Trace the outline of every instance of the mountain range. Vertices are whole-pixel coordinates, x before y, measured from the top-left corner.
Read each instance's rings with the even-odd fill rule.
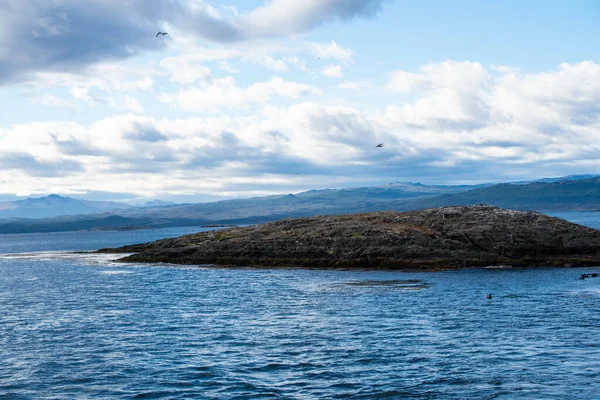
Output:
[[[63,215],[68,215],[85,214],[113,210],[121,210],[134,207],[128,204],[115,202],[81,200],[52,194],[41,198],[29,198],[21,200],[6,202],[0,202],[0,218],[45,218]]]
[[[600,211],[600,175],[577,175],[559,178],[549,178],[531,182],[450,186],[400,182],[392,183],[384,186],[341,189],[312,190],[296,194],[278,195],[246,199],[190,204],[167,204],[157,201],[145,206],[134,206],[122,203],[85,201],[53,195],[42,198],[0,203],[0,229],[0,233],[45,232],[90,229],[120,229],[138,227],[192,226],[210,224],[250,224],[291,217],[342,214],[391,210],[402,211],[453,205],[487,204],[510,209],[546,211]],[[64,213],[60,216],[52,215],[52,211]]]
[[[157,207],[177,204],[176,203],[158,200],[154,200],[146,202],[141,205],[134,205],[125,203],[108,201],[90,201],[52,194],[47,196],[38,198],[29,198],[21,200],[13,201],[0,202],[0,219],[19,218],[28,218],[35,219],[71,215],[88,214],[109,211],[114,211],[134,208],[137,207]]]

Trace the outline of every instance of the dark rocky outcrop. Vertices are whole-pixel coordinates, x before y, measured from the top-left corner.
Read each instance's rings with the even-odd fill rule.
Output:
[[[183,264],[211,264],[228,266],[326,268],[403,269],[440,269],[497,265],[530,266],[555,266],[600,265],[600,231],[534,212],[512,211],[484,205],[436,208],[410,212],[381,212],[362,214],[289,219],[265,224],[200,233],[138,245],[128,246],[117,249],[105,249],[100,252],[135,253],[122,259],[127,262],[163,262]]]

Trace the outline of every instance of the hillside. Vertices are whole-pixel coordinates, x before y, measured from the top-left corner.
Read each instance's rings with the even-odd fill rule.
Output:
[[[488,204],[500,207],[521,210],[554,211],[593,211],[600,210],[600,176],[588,179],[541,182],[535,182],[527,184],[501,184],[490,187],[472,190],[459,193],[447,194],[427,199],[423,199],[411,204],[410,208],[425,208],[457,205]]]
[[[120,260],[128,262],[164,262],[182,264],[213,264],[225,266],[391,269],[442,269],[506,264],[525,266],[562,266],[574,264],[600,264],[600,231],[574,224],[534,212],[521,212],[480,205],[465,207],[446,207],[401,213],[389,212],[290,219],[253,226],[200,233],[149,243],[99,251],[106,253],[136,253]]]
[[[82,200],[53,194],[39,198],[29,198],[21,200],[6,202],[0,202],[0,219],[13,218],[29,218],[33,219],[42,218],[46,218],[65,215],[88,214],[111,210],[121,210],[133,207],[124,203]]]

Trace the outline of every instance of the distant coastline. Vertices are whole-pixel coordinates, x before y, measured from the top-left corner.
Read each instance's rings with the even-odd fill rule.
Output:
[[[108,227],[103,227],[93,228],[85,230],[83,231],[127,231],[140,230],[151,229],[155,229],[154,227],[146,226],[127,226],[123,227],[116,227],[112,228]]]

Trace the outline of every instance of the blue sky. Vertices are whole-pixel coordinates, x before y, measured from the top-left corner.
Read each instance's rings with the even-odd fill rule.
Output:
[[[537,2],[493,1],[277,0],[267,1],[135,0],[125,3],[114,0],[66,0],[61,2],[8,0],[0,12],[0,198],[52,193],[118,200],[164,199],[194,201],[294,192],[317,188],[377,185],[399,180],[449,184],[515,180],[600,171],[597,155],[600,147],[600,4],[596,1],[555,1]],[[159,29],[169,31],[169,37],[153,37]]]

